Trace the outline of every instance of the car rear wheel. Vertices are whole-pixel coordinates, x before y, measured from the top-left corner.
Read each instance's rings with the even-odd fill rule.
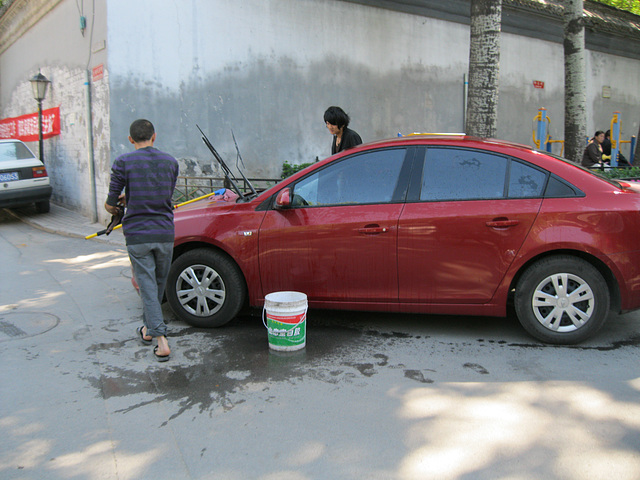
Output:
[[[177,258],[172,264],[167,281],[166,292],[167,299],[174,313],[181,319],[193,326],[205,328],[216,327],[226,324],[237,315],[244,302],[245,296],[244,282],[241,272],[235,263],[228,256],[221,252],[209,249],[196,249],[185,253]]]
[[[605,323],[610,309],[610,296],[606,281],[595,267],[581,259],[569,256],[558,256],[541,260],[526,270],[517,284],[515,296],[515,309],[520,322],[527,332],[543,342],[555,344],[573,344],[581,342],[595,334]]]
[[[48,200],[42,200],[44,201],[39,201],[35,203],[35,207],[37,212],[40,213],[48,213],[50,210],[50,201]]]

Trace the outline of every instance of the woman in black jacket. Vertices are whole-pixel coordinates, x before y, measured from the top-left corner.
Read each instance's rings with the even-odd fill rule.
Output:
[[[581,164],[585,167],[597,167],[602,166],[603,161],[602,156],[603,152],[602,147],[602,143],[605,137],[605,132],[597,130],[594,136],[587,146],[584,152]]]
[[[346,150],[362,143],[362,140],[358,133],[348,128],[347,128],[350,120],[349,116],[339,107],[335,106],[331,106],[324,112],[324,120],[326,125],[333,137],[331,152],[332,155],[341,151]]]

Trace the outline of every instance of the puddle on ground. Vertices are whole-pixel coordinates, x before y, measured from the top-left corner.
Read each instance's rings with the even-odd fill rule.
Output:
[[[363,317],[351,316],[345,312],[333,315],[318,315],[315,320],[307,320],[306,346],[299,351],[279,352],[269,348],[266,330],[259,316],[239,317],[228,325],[215,329],[198,329],[174,322],[170,327],[175,356],[168,363],[157,364],[149,347],[140,347],[133,355],[132,368],[120,368],[102,363],[103,376],[85,378],[94,386],[103,398],[120,397],[136,394],[150,394],[152,398],[132,405],[121,411],[129,411],[157,401],[168,400],[175,402],[178,407],[172,418],[194,408],[205,411],[220,407],[227,411],[246,400],[242,397],[248,389],[255,394],[256,388],[268,397],[269,386],[276,382],[298,383],[309,379],[333,384],[363,382],[386,369],[397,369],[402,377],[424,385],[434,383],[435,370],[413,368],[388,358],[395,346],[405,351],[416,352],[417,364],[422,364],[429,351],[484,349],[509,350],[559,348],[590,350],[607,350],[640,345],[640,336],[602,346],[558,346],[490,339],[467,336],[452,342],[432,341],[428,326],[421,328],[418,321],[410,328],[415,334],[399,331],[394,328],[379,328],[360,321]],[[130,349],[132,340],[94,345],[91,350],[98,353],[122,355],[122,351]],[[461,369],[479,377],[490,377],[490,371],[480,364],[466,361],[460,363]]]

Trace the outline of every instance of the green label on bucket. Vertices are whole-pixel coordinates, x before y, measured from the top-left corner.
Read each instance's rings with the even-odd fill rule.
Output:
[[[305,342],[306,332],[306,313],[288,316],[272,315],[268,311],[266,315],[269,340],[270,345],[285,347],[299,345]]]

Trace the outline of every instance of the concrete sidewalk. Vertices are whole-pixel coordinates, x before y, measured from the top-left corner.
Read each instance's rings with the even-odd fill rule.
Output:
[[[4,209],[13,216],[30,225],[48,232],[66,236],[83,238],[106,228],[106,226],[99,223],[95,223],[86,217],[79,213],[58,205],[51,203],[51,208],[49,213],[37,213],[33,206],[28,206],[20,208]],[[109,236],[103,235],[90,239],[90,241],[97,241],[110,244],[125,246],[125,240],[121,228],[113,231]]]

